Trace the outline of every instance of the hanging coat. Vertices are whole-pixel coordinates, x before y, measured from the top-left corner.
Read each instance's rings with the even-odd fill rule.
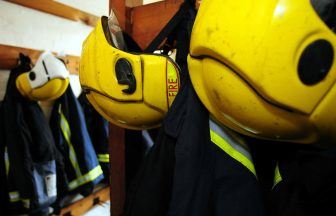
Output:
[[[335,206],[336,200],[336,148],[324,149],[307,145],[292,145],[283,147],[279,150],[277,167],[276,167],[274,179],[274,185],[271,192],[271,204],[272,216],[304,216],[327,215],[336,215],[336,210]]]
[[[8,196],[10,204],[21,204],[28,209],[31,215],[46,215],[48,211],[48,207],[56,200],[56,169],[54,145],[53,137],[44,115],[37,102],[28,100],[21,95],[16,88],[15,82],[17,77],[22,73],[30,70],[30,59],[20,54],[20,65],[11,71],[9,78],[5,97],[2,106],[1,114],[3,130],[1,130],[1,136],[3,141],[3,145],[8,191]]]
[[[85,196],[91,194],[94,186],[104,178],[102,169],[101,169],[87,129],[83,112],[77,99],[74,95],[70,85],[64,94],[55,101],[50,119],[50,125],[54,136],[57,149],[60,151],[63,157],[64,166],[66,177],[65,182],[66,180],[67,189],[71,192],[80,192]]]
[[[8,159],[6,154],[6,159],[5,156],[5,141],[3,136],[2,135],[1,131],[3,131],[3,124],[2,115],[0,115],[0,215],[9,215],[9,205],[10,205],[9,201],[9,197],[7,181],[7,175],[5,161]],[[2,111],[2,102],[0,102],[0,114]]]
[[[185,11],[181,19],[176,15],[174,19],[161,33],[177,23],[180,22],[169,37],[177,38],[177,61],[181,69],[182,83],[188,83],[178,94],[164,121],[163,127],[160,131],[156,142],[144,162],[136,179],[127,194],[125,211],[126,215],[264,215],[263,201],[252,159],[251,154],[240,145],[240,139],[238,135],[231,138],[230,132],[209,119],[209,114],[198,99],[192,87],[188,76],[187,59],[189,48],[190,35],[195,15],[193,7],[195,2],[186,0],[180,11]],[[153,43],[164,37],[158,36]]]
[[[251,156],[248,150],[248,146],[238,135],[210,119],[208,112],[199,100],[190,83],[186,84],[176,98],[164,121],[163,126],[159,134],[157,141],[149,153],[141,169],[128,194],[125,213],[129,215],[179,215],[183,216],[190,215],[197,216],[210,215],[247,216],[251,215],[259,216],[264,215],[264,203]]]
[[[109,178],[109,168],[110,170],[109,161],[109,125],[108,121],[101,116],[93,107],[86,98],[85,94],[81,94],[78,99],[83,109],[84,114],[88,131],[94,148],[98,158],[99,163],[102,168],[105,178],[108,182]]]

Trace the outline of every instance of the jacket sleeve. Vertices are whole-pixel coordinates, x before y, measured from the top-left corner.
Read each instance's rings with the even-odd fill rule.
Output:
[[[70,191],[83,186],[83,193],[90,193],[94,185],[100,182],[103,178],[103,172],[99,164],[96,153],[93,147],[92,142],[87,129],[84,116],[83,111],[77,99],[74,95],[72,91],[70,86],[69,86],[61,102],[61,111],[60,115],[61,127],[65,130],[63,134],[69,138],[69,144],[70,152],[74,152],[70,156],[71,161],[72,165],[76,172],[76,178],[71,180],[69,184]],[[88,192],[84,190],[85,187],[88,188]]]

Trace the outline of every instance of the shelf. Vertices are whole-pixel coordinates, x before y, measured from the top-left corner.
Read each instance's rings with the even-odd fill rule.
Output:
[[[4,0],[6,1],[20,5],[26,7],[47,13],[54,15],[71,20],[76,21],[81,21],[88,25],[93,26],[95,26],[97,21],[99,18],[96,16],[91,14],[72,7],[52,0]]]
[[[110,200],[110,191],[109,187],[104,187],[106,188],[101,189],[86,197],[77,201],[66,207],[61,210],[60,215],[62,216],[81,215],[82,215],[87,212],[93,207],[98,204],[100,204]]]
[[[0,69],[7,69],[9,70],[15,67],[16,67],[19,54],[19,53],[23,53],[25,55],[29,56],[33,62],[34,64],[38,58],[43,51],[24,48],[0,44]],[[60,58],[65,61],[68,69],[71,74],[78,74],[80,57],[76,56],[66,55],[67,56]]]

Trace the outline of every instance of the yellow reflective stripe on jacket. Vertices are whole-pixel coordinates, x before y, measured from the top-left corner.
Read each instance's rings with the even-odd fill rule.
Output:
[[[28,199],[22,199],[23,206],[28,209],[30,208],[30,200]]]
[[[273,188],[280,182],[282,181],[282,177],[280,173],[279,166],[277,165],[275,169],[274,180]]]
[[[11,191],[13,192],[9,192],[9,194],[10,202],[12,203],[21,201],[22,202],[24,207],[28,209],[29,207],[30,209],[30,200],[28,199],[23,199],[20,197],[20,193],[17,191]]]
[[[9,197],[9,201],[13,203],[16,202],[21,201],[23,202],[23,206],[28,209],[29,207],[30,209],[30,200],[28,199],[22,199],[20,196],[20,195],[19,191],[12,191],[8,193]],[[9,161],[8,156],[7,147],[5,147],[5,159],[6,173],[8,177],[9,167]]]
[[[9,174],[9,167],[10,163],[9,162],[9,158],[8,154],[7,147],[5,147],[4,157],[5,159],[5,164],[6,174],[7,178]]]
[[[60,120],[60,124],[62,133],[68,145],[69,149],[69,157],[73,167],[76,173],[77,178],[81,176],[82,176],[81,172],[77,158],[74,148],[71,142],[71,131],[68,122],[66,118],[61,110],[61,105],[59,108]]]
[[[103,172],[100,166],[100,164],[93,169],[84,175],[70,182],[69,185],[70,190],[72,190],[84,184],[94,180],[99,177],[99,176],[103,174]]]
[[[13,192],[9,192],[10,203],[11,202],[17,202],[21,200],[20,195],[18,191],[11,191]]]
[[[109,154],[98,154],[98,158],[99,162],[105,163],[109,163]]]
[[[209,121],[210,127],[210,133],[211,141],[214,143],[225,152],[234,159],[240,163],[244,166],[256,176],[256,172],[250,155],[249,152],[240,145],[240,140],[235,140],[226,133],[221,127],[211,120]]]

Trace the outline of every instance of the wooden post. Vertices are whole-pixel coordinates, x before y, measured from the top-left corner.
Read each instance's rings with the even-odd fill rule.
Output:
[[[122,215],[124,205],[125,197],[125,131],[121,128],[114,125],[110,124],[110,131],[109,135],[110,139],[109,143],[110,159],[110,190],[111,212],[111,216],[118,216]]]
[[[117,18],[122,29],[125,29],[126,23],[126,0],[110,0],[110,10],[112,10],[113,8],[115,15],[116,13]]]
[[[111,216],[118,216],[122,215],[124,206],[125,198],[125,130],[121,128],[114,125],[110,124],[109,142],[110,160],[110,186]],[[109,5],[110,10],[114,9],[113,10],[117,17],[119,24],[122,29],[125,29],[126,25],[126,7],[125,0],[110,0]]]

